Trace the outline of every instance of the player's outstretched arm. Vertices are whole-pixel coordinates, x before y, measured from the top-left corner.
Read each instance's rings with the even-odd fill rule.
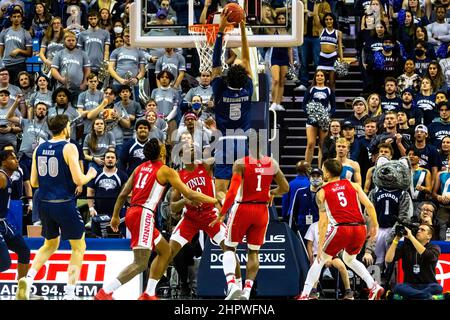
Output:
[[[212,79],[222,75],[222,65],[221,56],[222,52],[223,40],[225,29],[229,24],[228,19],[231,13],[225,8],[222,12],[220,17],[220,21],[218,33],[214,47],[212,61]]]
[[[252,73],[250,61],[250,56],[249,49],[246,32],[245,15],[243,19],[240,23],[241,36],[242,48],[242,64],[243,66],[246,70],[249,77],[252,77]]]
[[[87,184],[91,180],[96,177],[97,172],[92,166],[88,171],[86,175],[84,175],[81,169],[79,162],[79,156],[78,151],[75,145],[71,143],[69,143],[64,146],[63,152],[64,158],[70,169],[73,181],[77,186],[81,186]]]
[[[357,191],[359,200],[363,206],[364,206],[367,211],[370,221],[370,229],[369,234],[370,238],[375,238],[377,234],[379,226],[378,225],[377,216],[375,208],[373,204],[367,196],[359,184],[355,183],[352,182],[352,184],[356,191]]]

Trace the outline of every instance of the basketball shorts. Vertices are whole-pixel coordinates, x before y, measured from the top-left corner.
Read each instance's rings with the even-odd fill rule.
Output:
[[[39,213],[41,218],[42,228],[42,235],[45,239],[50,240],[56,238],[61,235],[61,240],[78,240],[82,238],[85,231],[84,222],[77,208],[75,199],[62,202],[50,202],[43,200],[40,202],[39,209]]]
[[[323,252],[333,257],[337,255],[340,251],[344,249],[349,255],[354,255],[359,253],[364,245],[366,238],[366,225],[358,225],[356,226],[332,226],[326,236],[325,239]]]
[[[221,179],[230,180],[232,176],[232,167],[235,161],[248,155],[248,148],[246,139],[233,139],[223,139],[217,142],[215,151],[215,163],[214,178]]]
[[[161,239],[161,234],[157,229],[155,225],[155,218],[153,213],[151,210],[137,206],[128,208],[125,218],[125,223],[131,234],[131,243],[130,245],[132,249],[139,248],[144,248],[148,249],[153,250],[154,246],[158,244]]]
[[[234,247],[243,242],[244,235],[246,236],[246,240],[249,250],[258,250],[264,243],[269,220],[269,212],[266,204],[243,204],[235,203],[231,209],[229,217],[228,217],[225,243],[227,246]]]
[[[220,244],[225,238],[225,232],[226,226],[223,224],[216,224],[212,227],[209,226],[210,223],[215,220],[217,216],[215,211],[201,212],[187,211],[182,218],[178,223],[172,232],[171,239],[177,242],[182,246],[191,241],[194,236],[201,230],[207,233],[210,238],[214,240],[215,243]]]

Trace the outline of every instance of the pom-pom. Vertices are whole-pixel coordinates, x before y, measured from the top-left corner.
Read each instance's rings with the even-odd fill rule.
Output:
[[[349,64],[345,61],[340,61],[336,60],[334,64],[334,67],[336,75],[340,78],[347,76],[349,72]]]
[[[330,122],[330,118],[328,113],[324,106],[320,103],[315,101],[310,101],[306,106],[306,111],[308,115],[308,117],[312,122],[313,123],[319,125],[319,127],[323,130],[328,130],[329,128]]]
[[[381,51],[378,51],[374,53],[374,69],[377,70],[383,70],[385,65],[385,58]]]

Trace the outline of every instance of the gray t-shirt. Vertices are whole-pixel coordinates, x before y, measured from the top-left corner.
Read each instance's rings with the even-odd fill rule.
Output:
[[[12,143],[15,147],[17,143],[17,137],[15,133],[3,133],[5,134],[0,134],[0,144],[3,144]],[[2,126],[7,125],[10,123],[6,118],[6,116],[9,110],[12,103],[12,100],[10,100],[7,106],[3,108],[0,107],[0,125]],[[15,116],[20,117],[22,117],[21,116],[20,112],[16,109],[15,114]]]
[[[137,102],[133,100],[129,100],[129,104],[128,105],[124,105],[121,100],[115,104],[119,107],[123,107],[126,110],[128,115],[134,115],[137,120],[142,114],[142,110],[141,105]],[[125,140],[133,138],[134,128],[133,130],[135,121],[133,121],[129,129],[123,129],[123,133],[124,137]]]
[[[181,54],[174,52],[170,57],[165,54],[159,58],[156,64],[155,71],[155,75],[164,70],[167,70],[171,72],[174,77],[174,79],[177,79],[180,70],[181,71],[186,71],[186,66],[185,59]]]
[[[106,152],[109,148],[115,148],[116,145],[113,133],[111,132],[107,132],[103,135],[97,137],[97,150],[93,150],[89,147],[88,143],[91,138],[91,133],[90,133],[85,137],[83,145],[83,150],[88,150],[90,155],[93,156],[99,157],[103,157]]]
[[[52,136],[47,123],[46,118],[40,121],[36,119],[31,120],[22,118],[21,121],[21,125],[23,129],[23,136],[22,141],[19,152],[19,157],[23,154],[30,158],[31,158],[35,148],[37,147],[41,139],[45,141],[49,140]]]
[[[25,62],[26,58],[28,58],[21,54],[14,56],[13,58],[10,54],[13,50],[17,49],[25,50],[29,47],[32,47],[32,39],[30,33],[21,27],[15,30],[11,27],[4,30],[0,33],[0,45],[4,46],[3,64],[6,66],[10,66]]]
[[[66,114],[68,117],[71,124],[71,133],[70,135],[71,139],[77,140],[76,139],[76,127],[80,120],[79,116],[80,116],[77,110],[71,106],[69,106],[65,109],[61,108],[51,107],[48,112],[48,118],[51,118],[57,115]],[[76,120],[75,123],[74,122],[73,124],[74,120]]]
[[[45,93],[43,93],[39,91],[35,92],[31,97],[31,104],[32,106],[36,106],[36,104],[40,102],[43,102],[48,105],[47,106],[48,108],[52,106],[53,102],[52,101],[52,91],[49,90]]]
[[[115,139],[116,145],[122,145],[123,143],[123,129],[120,125],[118,120],[112,121],[114,120],[106,120],[105,118],[106,122],[106,131],[111,131],[113,134]],[[128,119],[129,117],[127,111],[122,107],[114,104],[114,108],[119,116],[119,118],[123,118]],[[99,117],[103,117],[103,113],[100,113]]]
[[[63,40],[60,41],[62,42],[58,42],[54,40],[49,41],[44,37],[42,40],[41,48],[46,48],[45,55],[46,58],[52,61],[54,57],[57,52],[62,50],[65,48]]]
[[[163,131],[162,131],[158,128],[155,126],[154,125],[149,134],[149,139],[153,138],[157,138],[161,143],[164,143],[166,139],[166,136]]]
[[[188,102],[191,102],[193,97],[196,96],[200,96],[202,99],[203,104],[205,104],[209,101],[212,100],[213,93],[212,88],[210,85],[205,87],[201,85],[198,86],[193,88],[192,88],[188,91],[183,99],[184,100]],[[203,111],[200,117],[200,120],[204,120],[208,118],[210,116],[214,117],[214,113],[212,108],[203,108]]]
[[[84,76],[83,67],[90,67],[90,62],[86,53],[81,50],[77,48],[71,51],[66,48],[56,53],[52,62],[52,68],[57,68],[62,77],[68,76],[70,80],[68,88],[74,90],[74,89],[79,90],[81,84],[82,84]]]
[[[125,75],[128,71],[130,72],[132,77],[135,77],[139,72],[140,63],[146,65],[146,61],[144,53],[141,49],[133,48],[124,46],[115,49],[110,56],[110,61],[115,63],[115,70],[118,75],[123,78],[126,78]],[[119,84],[114,78],[113,84],[117,85]]]
[[[158,109],[158,112],[164,114],[164,116],[166,116],[172,111],[174,104],[178,104],[180,100],[180,95],[178,91],[172,88],[164,89],[160,88],[156,88],[152,91],[151,98],[152,98],[156,101]]]
[[[98,70],[101,64],[104,60],[105,45],[110,45],[110,35],[108,31],[99,28],[96,30],[90,28],[80,33],[78,40],[78,45],[82,50],[86,52],[90,60],[91,64],[91,68],[94,70]]]
[[[89,111],[95,109],[103,100],[103,94],[100,90],[95,90],[93,94],[89,89],[87,91],[81,92],[78,98],[77,109],[83,109],[83,111]],[[83,121],[84,129],[84,133],[85,135],[91,132],[92,121],[85,118]]]

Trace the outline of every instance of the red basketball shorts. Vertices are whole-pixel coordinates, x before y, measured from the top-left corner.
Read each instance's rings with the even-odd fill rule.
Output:
[[[126,213],[125,220],[126,225],[129,230],[131,234],[131,248],[147,248],[152,250],[155,245],[161,240],[161,236],[160,232],[156,229],[155,225],[154,214],[148,209],[136,206],[135,206],[128,209]]]
[[[353,255],[358,254],[364,245],[366,238],[366,234],[367,234],[365,225],[358,225],[356,226],[332,226],[327,234],[325,239],[323,252],[333,257],[337,255],[340,251],[344,249],[349,255]]]

